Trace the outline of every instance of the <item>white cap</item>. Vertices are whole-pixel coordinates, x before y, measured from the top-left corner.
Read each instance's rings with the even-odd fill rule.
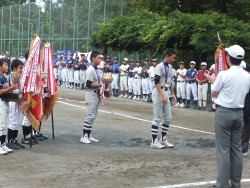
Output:
[[[101,55],[100,54],[101,58],[105,57],[102,55]]]
[[[243,59],[245,54],[245,52],[243,48],[241,46],[237,45],[233,45],[233,46],[228,47],[230,48],[225,48],[225,52],[226,50],[230,56],[237,59]]]
[[[7,55],[9,52],[6,52]]]
[[[190,64],[192,64],[196,65],[196,62],[195,61],[191,61]]]
[[[202,62],[201,65],[202,67],[203,65],[207,66],[207,63],[206,62]]]
[[[241,67],[245,69],[246,68],[246,64],[245,61],[242,60],[241,64],[240,65]]]
[[[128,58],[124,58],[123,60],[126,61],[128,61]]]

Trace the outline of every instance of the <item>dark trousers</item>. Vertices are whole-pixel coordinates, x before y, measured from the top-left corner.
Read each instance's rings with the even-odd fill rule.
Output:
[[[248,152],[249,143],[250,135],[250,116],[244,116],[244,124],[242,132],[241,143],[242,153],[244,153]]]
[[[232,187],[237,188],[241,188],[240,184],[242,171],[242,156],[241,143],[241,139],[243,124],[243,113],[242,109],[233,109],[225,108],[217,106],[215,117],[215,129],[216,145],[217,167],[217,173],[216,188],[229,188],[229,180],[231,181]]]

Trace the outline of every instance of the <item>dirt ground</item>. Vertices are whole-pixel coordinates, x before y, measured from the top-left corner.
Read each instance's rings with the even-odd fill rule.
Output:
[[[42,133],[49,136],[49,140],[41,142],[30,149],[27,145],[25,149],[16,150],[11,154],[0,157],[2,159],[0,175],[0,187],[91,187],[95,188],[108,187],[130,187],[134,188],[167,186],[172,187],[177,184],[194,183],[208,181],[214,181],[216,177],[216,164],[214,130],[214,113],[189,109],[185,109],[172,107],[172,112],[173,118],[168,135],[168,140],[176,146],[171,149],[158,150],[149,148],[151,140],[152,103],[141,102],[122,98],[117,98],[105,99],[105,105],[100,107],[98,116],[93,127],[93,136],[101,141],[87,145],[81,144],[79,141],[82,133],[83,123],[86,114],[85,95],[85,91],[81,90],[72,90],[64,88],[59,88],[60,94],[60,98],[54,109],[55,135],[55,140],[52,139],[51,122],[50,118],[42,123]],[[249,156],[243,158],[244,166],[243,175],[242,179],[249,179],[250,169]],[[213,184],[190,186],[193,187],[208,187]],[[242,187],[250,187],[250,183],[242,183]],[[22,130],[20,126],[19,137],[21,141]]]

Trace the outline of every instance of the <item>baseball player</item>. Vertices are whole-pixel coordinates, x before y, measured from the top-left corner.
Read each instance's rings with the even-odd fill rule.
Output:
[[[202,70],[199,70],[196,75],[196,79],[198,83],[198,91],[199,107],[197,107],[197,110],[206,110],[207,97],[208,85],[208,81],[206,77],[207,74],[209,74],[209,72],[210,71],[206,70],[207,66],[206,62],[202,62],[201,65]],[[203,108],[202,105],[202,101],[203,103]]]
[[[96,139],[91,136],[92,126],[98,112],[98,108],[100,101],[100,90],[102,86],[100,76],[97,67],[100,63],[101,61],[101,57],[99,53],[95,51],[93,53],[92,51],[90,58],[92,63],[90,67],[87,69],[86,74],[86,82],[87,90],[85,96],[87,108],[87,114],[84,122],[83,133],[82,138],[81,136],[80,142],[85,144],[89,144],[92,142],[96,142],[100,141]]]
[[[104,73],[108,74],[112,74],[112,69],[111,71],[113,64],[113,62],[111,62],[111,57],[109,56],[107,56],[105,66],[104,65],[105,69],[104,67]]]
[[[56,82],[57,84],[58,78],[58,70],[57,61],[58,63],[57,55],[54,54],[52,57],[53,59],[53,65],[54,71]]]
[[[74,66],[75,60],[73,59],[73,55],[74,54],[70,53],[70,59],[68,61],[68,72],[69,86],[70,89],[73,89],[74,85]]]
[[[113,95],[113,96],[118,97],[118,86],[119,72],[120,64],[118,62],[118,58],[116,57],[114,57],[114,62],[110,70],[112,70],[112,76],[113,80],[111,84],[112,85]]]
[[[118,97],[123,97],[127,98],[128,96],[128,71],[129,65],[127,64],[128,60],[128,58],[124,58],[123,61],[123,65],[121,65],[119,69],[120,73],[120,83],[121,95]]]
[[[61,57],[63,56],[59,57],[59,61],[57,62],[58,72],[58,81],[60,86],[62,86],[63,82],[62,84],[62,77],[63,63],[63,57]]]
[[[149,70],[148,72],[149,74],[149,80],[150,78],[149,82],[150,94],[148,101],[148,102],[152,102],[152,93],[154,85],[154,71],[157,64],[157,60],[156,59],[152,59],[152,65]]]
[[[12,102],[9,102],[9,106],[10,110],[9,118],[8,133],[7,131],[8,143],[5,145],[11,149],[16,149],[25,148],[25,146],[18,142],[18,138],[17,140],[18,135],[19,125],[21,124],[22,112],[22,107],[19,103],[10,101]],[[19,74],[22,74],[23,67],[24,63],[20,60],[13,60],[11,64],[11,70],[14,72],[19,72]]]
[[[171,79],[172,83],[171,81],[173,89],[175,88],[175,77],[176,71],[172,66],[172,75],[173,75]],[[172,102],[172,95],[170,90],[168,90],[169,94],[169,95],[170,104],[174,104]]]
[[[64,87],[64,86],[68,88],[69,86],[68,80],[69,82],[68,77],[68,59],[66,59],[64,58],[62,66],[63,70],[62,68],[62,83],[63,81],[62,87]]]
[[[212,105],[211,109],[207,110],[210,112],[215,112],[216,110],[216,106],[214,101],[217,99],[212,97]],[[210,67],[209,71],[209,75],[212,76],[213,76],[215,69],[215,64],[214,64]],[[211,91],[213,87],[213,86],[212,82],[211,85]]]
[[[148,70],[150,69],[149,62],[148,58],[147,57],[144,61],[145,66],[143,67],[142,68],[142,85],[143,97],[142,101],[147,101],[148,99],[150,87],[149,89],[149,77]]]
[[[104,57],[105,56],[101,55],[101,63],[97,66],[99,73],[101,77],[101,81],[102,80],[104,72],[104,68],[105,62],[104,61]]]
[[[152,148],[161,149],[166,147],[169,148],[173,148],[174,146],[175,145],[169,143],[166,138],[167,136],[167,132],[169,128],[169,125],[171,121],[171,106],[169,101],[168,90],[170,90],[172,95],[173,101],[175,104],[176,100],[176,99],[171,80],[173,75],[172,74],[172,63],[175,61],[176,55],[175,51],[171,49],[168,49],[165,54],[165,56],[163,62],[157,65],[155,69],[155,75],[154,77],[155,85],[152,96],[153,98],[153,105],[154,115],[151,130],[152,137],[152,141],[150,147]],[[158,129],[161,119],[161,118],[163,114],[162,132],[160,140],[160,142],[159,143],[157,137],[158,133]]]
[[[132,58],[130,61],[130,65],[128,69],[128,83],[129,93],[129,97],[127,98],[132,99],[132,93],[134,85],[134,76],[133,72],[134,66],[134,61]]]
[[[187,83],[186,88],[187,96],[186,100],[187,98],[187,106],[186,104],[185,108],[189,108],[190,102],[190,98],[191,92],[192,92],[194,99],[194,109],[198,108],[197,107],[197,85],[195,81],[196,81],[196,76],[195,78],[197,71],[195,68],[196,63],[195,61],[191,61],[190,63],[190,67],[192,67],[187,71],[185,76],[186,76]]]
[[[83,90],[85,88],[86,80],[86,76],[87,64],[88,62],[85,58],[85,54],[81,54],[80,67],[80,82]]]
[[[180,69],[178,69],[175,75],[175,76],[177,80],[177,88],[176,86],[177,94],[177,104],[173,106],[177,107],[179,106],[183,108],[185,106],[186,92],[186,77],[185,77],[187,70],[183,67],[185,66],[183,61],[182,60],[179,64]],[[181,100],[182,98],[182,103],[180,102]]]
[[[75,85],[74,89],[80,89],[80,66],[79,57],[76,57],[74,63],[74,81]]]
[[[136,62],[136,66],[133,70],[134,78],[134,96],[133,100],[138,100],[138,101],[140,100],[141,92],[141,83],[142,67],[140,65],[140,60],[137,60]]]

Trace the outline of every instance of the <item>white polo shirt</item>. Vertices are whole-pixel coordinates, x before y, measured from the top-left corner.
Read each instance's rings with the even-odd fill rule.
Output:
[[[243,108],[246,94],[249,92],[250,88],[250,74],[249,74],[239,66],[233,66],[228,70],[224,71],[220,71],[213,85],[213,89],[212,90],[216,92],[219,92],[217,99],[215,101],[216,104],[227,108]]]

